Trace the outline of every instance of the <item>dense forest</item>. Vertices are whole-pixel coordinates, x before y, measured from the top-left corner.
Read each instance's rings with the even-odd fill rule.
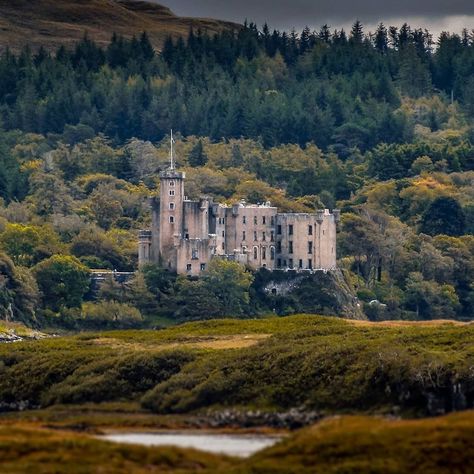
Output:
[[[6,50],[0,58],[0,311],[4,318],[35,324],[57,324],[72,327],[134,326],[173,317],[182,320],[227,316],[253,316],[270,312],[334,312],[333,304],[318,292],[273,300],[262,296],[259,287],[268,275],[254,275],[232,264],[216,263],[202,280],[194,281],[170,275],[156,267],[147,267],[126,285],[111,280],[101,287],[99,301],[91,299],[89,269],[136,270],[136,231],[149,225],[148,196],[159,193],[158,172],[167,166],[167,135],[171,128],[179,132],[177,142],[178,165],[187,172],[187,194],[194,198],[204,193],[228,204],[242,198],[255,202],[271,201],[285,211],[310,212],[322,207],[343,209],[338,248],[340,266],[370,319],[471,318],[474,312],[474,37],[467,29],[461,35],[443,33],[435,43],[427,30],[379,26],[374,34],[366,34],[358,21],[349,33],[328,29],[286,33],[248,23],[238,32],[225,31],[212,37],[200,31],[190,31],[187,39],[167,40],[161,52],[154,51],[146,33],[129,41],[115,34],[105,50],[86,37],[71,50],[61,47],[55,52],[23,50],[18,56]],[[231,281],[225,298],[218,283],[224,279]]]

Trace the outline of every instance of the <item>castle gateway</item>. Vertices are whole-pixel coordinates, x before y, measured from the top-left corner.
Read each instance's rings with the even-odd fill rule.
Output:
[[[319,210],[316,214],[300,213],[281,213],[269,203],[248,205],[244,201],[230,206],[214,203],[209,197],[194,201],[186,199],[184,189],[185,173],[175,170],[172,158],[170,168],[160,174],[161,187],[159,200],[155,198],[151,200],[152,216],[152,229],[139,232],[139,265],[154,263],[179,274],[197,276],[206,269],[211,259],[217,257],[231,259],[255,269],[307,271],[331,270],[336,268],[336,225],[339,220],[339,211]]]

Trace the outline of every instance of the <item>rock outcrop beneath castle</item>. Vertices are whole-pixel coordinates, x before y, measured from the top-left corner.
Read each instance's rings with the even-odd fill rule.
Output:
[[[328,271],[319,271],[308,274],[302,274],[294,271],[278,272],[259,272],[257,276],[256,289],[263,299],[266,306],[272,307],[275,313],[282,315],[297,313],[305,313],[340,316],[349,319],[367,319],[363,312],[359,302],[340,269]]]

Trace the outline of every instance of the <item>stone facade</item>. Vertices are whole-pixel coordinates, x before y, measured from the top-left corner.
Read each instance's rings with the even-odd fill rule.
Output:
[[[254,269],[265,267],[270,270],[294,270],[304,272],[323,270],[332,270],[336,268],[336,225],[339,220],[339,211],[320,210],[315,214],[291,213],[279,213],[277,208],[268,203],[256,205],[243,202],[229,206],[213,202],[208,198],[192,201],[185,198],[184,188],[185,174],[172,169],[160,173],[161,188],[159,200],[151,199],[152,229],[139,232],[139,265],[153,262],[179,274],[198,276],[205,270],[212,258],[226,258],[237,261]]]

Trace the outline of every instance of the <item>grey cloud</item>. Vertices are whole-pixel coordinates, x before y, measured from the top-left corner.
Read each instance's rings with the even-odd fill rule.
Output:
[[[374,0],[249,0],[232,1],[211,0],[156,0],[168,6],[179,15],[214,17],[241,22],[246,18],[261,24],[267,21],[272,27],[281,28],[301,27],[305,25],[314,26],[329,23],[335,26],[346,25],[354,20],[359,19],[369,24],[396,19],[401,21],[413,19],[422,19],[426,22],[436,22],[445,17],[474,15],[474,0],[390,0],[386,1]],[[474,27],[471,18],[466,20],[466,28]]]

